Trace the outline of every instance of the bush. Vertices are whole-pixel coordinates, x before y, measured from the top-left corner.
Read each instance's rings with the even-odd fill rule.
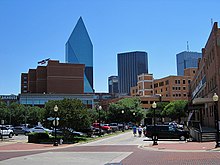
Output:
[[[39,143],[46,140],[50,139],[49,136],[49,134],[47,133],[32,133],[28,134],[28,142],[31,143]]]

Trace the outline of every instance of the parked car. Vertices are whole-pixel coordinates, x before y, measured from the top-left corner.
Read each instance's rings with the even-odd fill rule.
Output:
[[[103,131],[107,133],[111,133],[112,131],[111,126],[110,128],[109,124],[100,124],[99,126],[99,123],[93,123],[93,125],[92,126],[99,129],[99,128],[103,130]]]
[[[30,132],[29,128],[22,126],[15,126],[13,129],[15,135],[18,136],[18,134],[24,134],[25,135]]]
[[[68,129],[56,129],[56,134],[59,136],[63,136],[61,135],[67,134],[71,136],[85,136],[86,134],[82,132],[76,131],[75,130],[71,128],[66,128]],[[52,130],[52,135],[55,136],[55,129]]]
[[[116,123],[111,123],[109,124],[113,132],[120,130],[119,129],[118,124]]]
[[[153,136],[156,136],[158,140],[159,139],[174,139],[187,140],[185,139],[189,138],[189,131],[182,130],[177,128],[170,125],[158,125],[154,126],[152,125],[148,125],[147,127],[146,125],[145,135],[146,137],[153,138]]]
[[[0,138],[3,138],[3,136],[9,136],[7,137],[12,138],[14,134],[13,130],[10,129],[4,126],[0,126]]]
[[[1,125],[4,126],[9,129],[13,130],[14,127],[11,125]]]
[[[41,126],[35,126],[37,127],[30,128],[29,131],[31,133],[35,132],[38,133],[42,133],[47,132],[48,133],[52,133],[52,130],[45,128]]]

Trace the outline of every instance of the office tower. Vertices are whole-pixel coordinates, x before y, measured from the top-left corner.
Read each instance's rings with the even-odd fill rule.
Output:
[[[197,68],[198,66],[198,59],[202,57],[202,53],[194,52],[186,51],[184,51],[176,55],[177,65],[177,75],[179,76],[183,76],[184,74],[184,69],[189,68]]]
[[[109,78],[108,76],[108,81],[109,93],[114,94],[118,93],[118,76],[110,76]]]
[[[88,33],[86,29],[85,25],[81,17],[80,17],[76,25],[67,42],[65,46],[66,46],[66,62],[68,63],[81,64],[85,64],[84,81],[84,93],[89,93],[93,92],[93,46]]]
[[[148,57],[146,52],[138,51],[134,51],[136,52],[132,52],[120,53],[118,55],[118,69],[119,87],[119,93],[125,95],[129,95],[130,93],[130,88],[137,85],[137,76],[143,73],[148,73]]]

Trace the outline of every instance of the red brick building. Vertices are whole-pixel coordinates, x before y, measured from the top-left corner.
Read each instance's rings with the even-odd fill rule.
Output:
[[[39,93],[58,94],[83,94],[84,92],[84,73],[85,65],[81,64],[59,63],[59,61],[51,60],[49,60],[47,66],[38,66],[37,69],[29,69],[29,73],[22,73],[21,76],[21,93]]]
[[[199,60],[198,69],[194,78],[191,84],[190,92],[191,96],[190,100],[191,100],[193,104],[198,106],[199,103],[200,107],[192,111],[194,113],[193,116],[193,120],[196,122],[200,122],[201,126],[208,127],[216,127],[215,119],[215,117],[217,122],[217,117],[216,115],[220,114],[219,100],[216,108],[212,98],[215,92],[219,97],[220,95],[220,28],[218,28],[218,26],[217,22],[215,22],[207,42],[205,46],[206,47],[202,49],[202,59]],[[218,109],[218,114],[214,111]],[[193,107],[190,108],[193,109]]]
[[[138,81],[137,86],[131,88],[131,96],[139,96],[141,100],[143,109],[144,108],[150,108],[152,104],[154,101],[158,102],[160,97],[162,99],[161,101],[165,102],[169,102],[177,100],[188,100],[189,86],[190,83],[194,76],[196,72],[197,68],[188,68],[184,70],[184,76],[169,76],[159,79],[155,79],[153,78],[153,74],[142,74],[138,76]]]

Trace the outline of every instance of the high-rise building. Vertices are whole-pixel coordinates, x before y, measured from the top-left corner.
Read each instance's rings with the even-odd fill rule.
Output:
[[[67,42],[65,46],[66,46],[66,62],[68,63],[81,64],[85,64],[84,81],[84,93],[89,93],[93,92],[93,46],[88,33],[86,29],[85,25],[81,17],[80,17],[76,25]]]
[[[184,74],[184,69],[189,68],[197,68],[198,66],[198,59],[201,58],[202,58],[202,53],[194,52],[186,51],[182,51],[184,52],[179,53],[176,55],[177,67],[177,75],[179,76],[183,76]]]
[[[118,56],[118,69],[119,87],[119,93],[123,95],[129,95],[130,93],[130,88],[137,85],[137,81],[138,75],[139,75],[143,73],[148,73],[148,56],[146,52],[138,51],[136,51],[134,52],[119,53]]]
[[[109,93],[114,94],[119,93],[118,90],[119,92],[118,87],[118,76],[110,76],[109,78],[108,76],[108,81]]]

